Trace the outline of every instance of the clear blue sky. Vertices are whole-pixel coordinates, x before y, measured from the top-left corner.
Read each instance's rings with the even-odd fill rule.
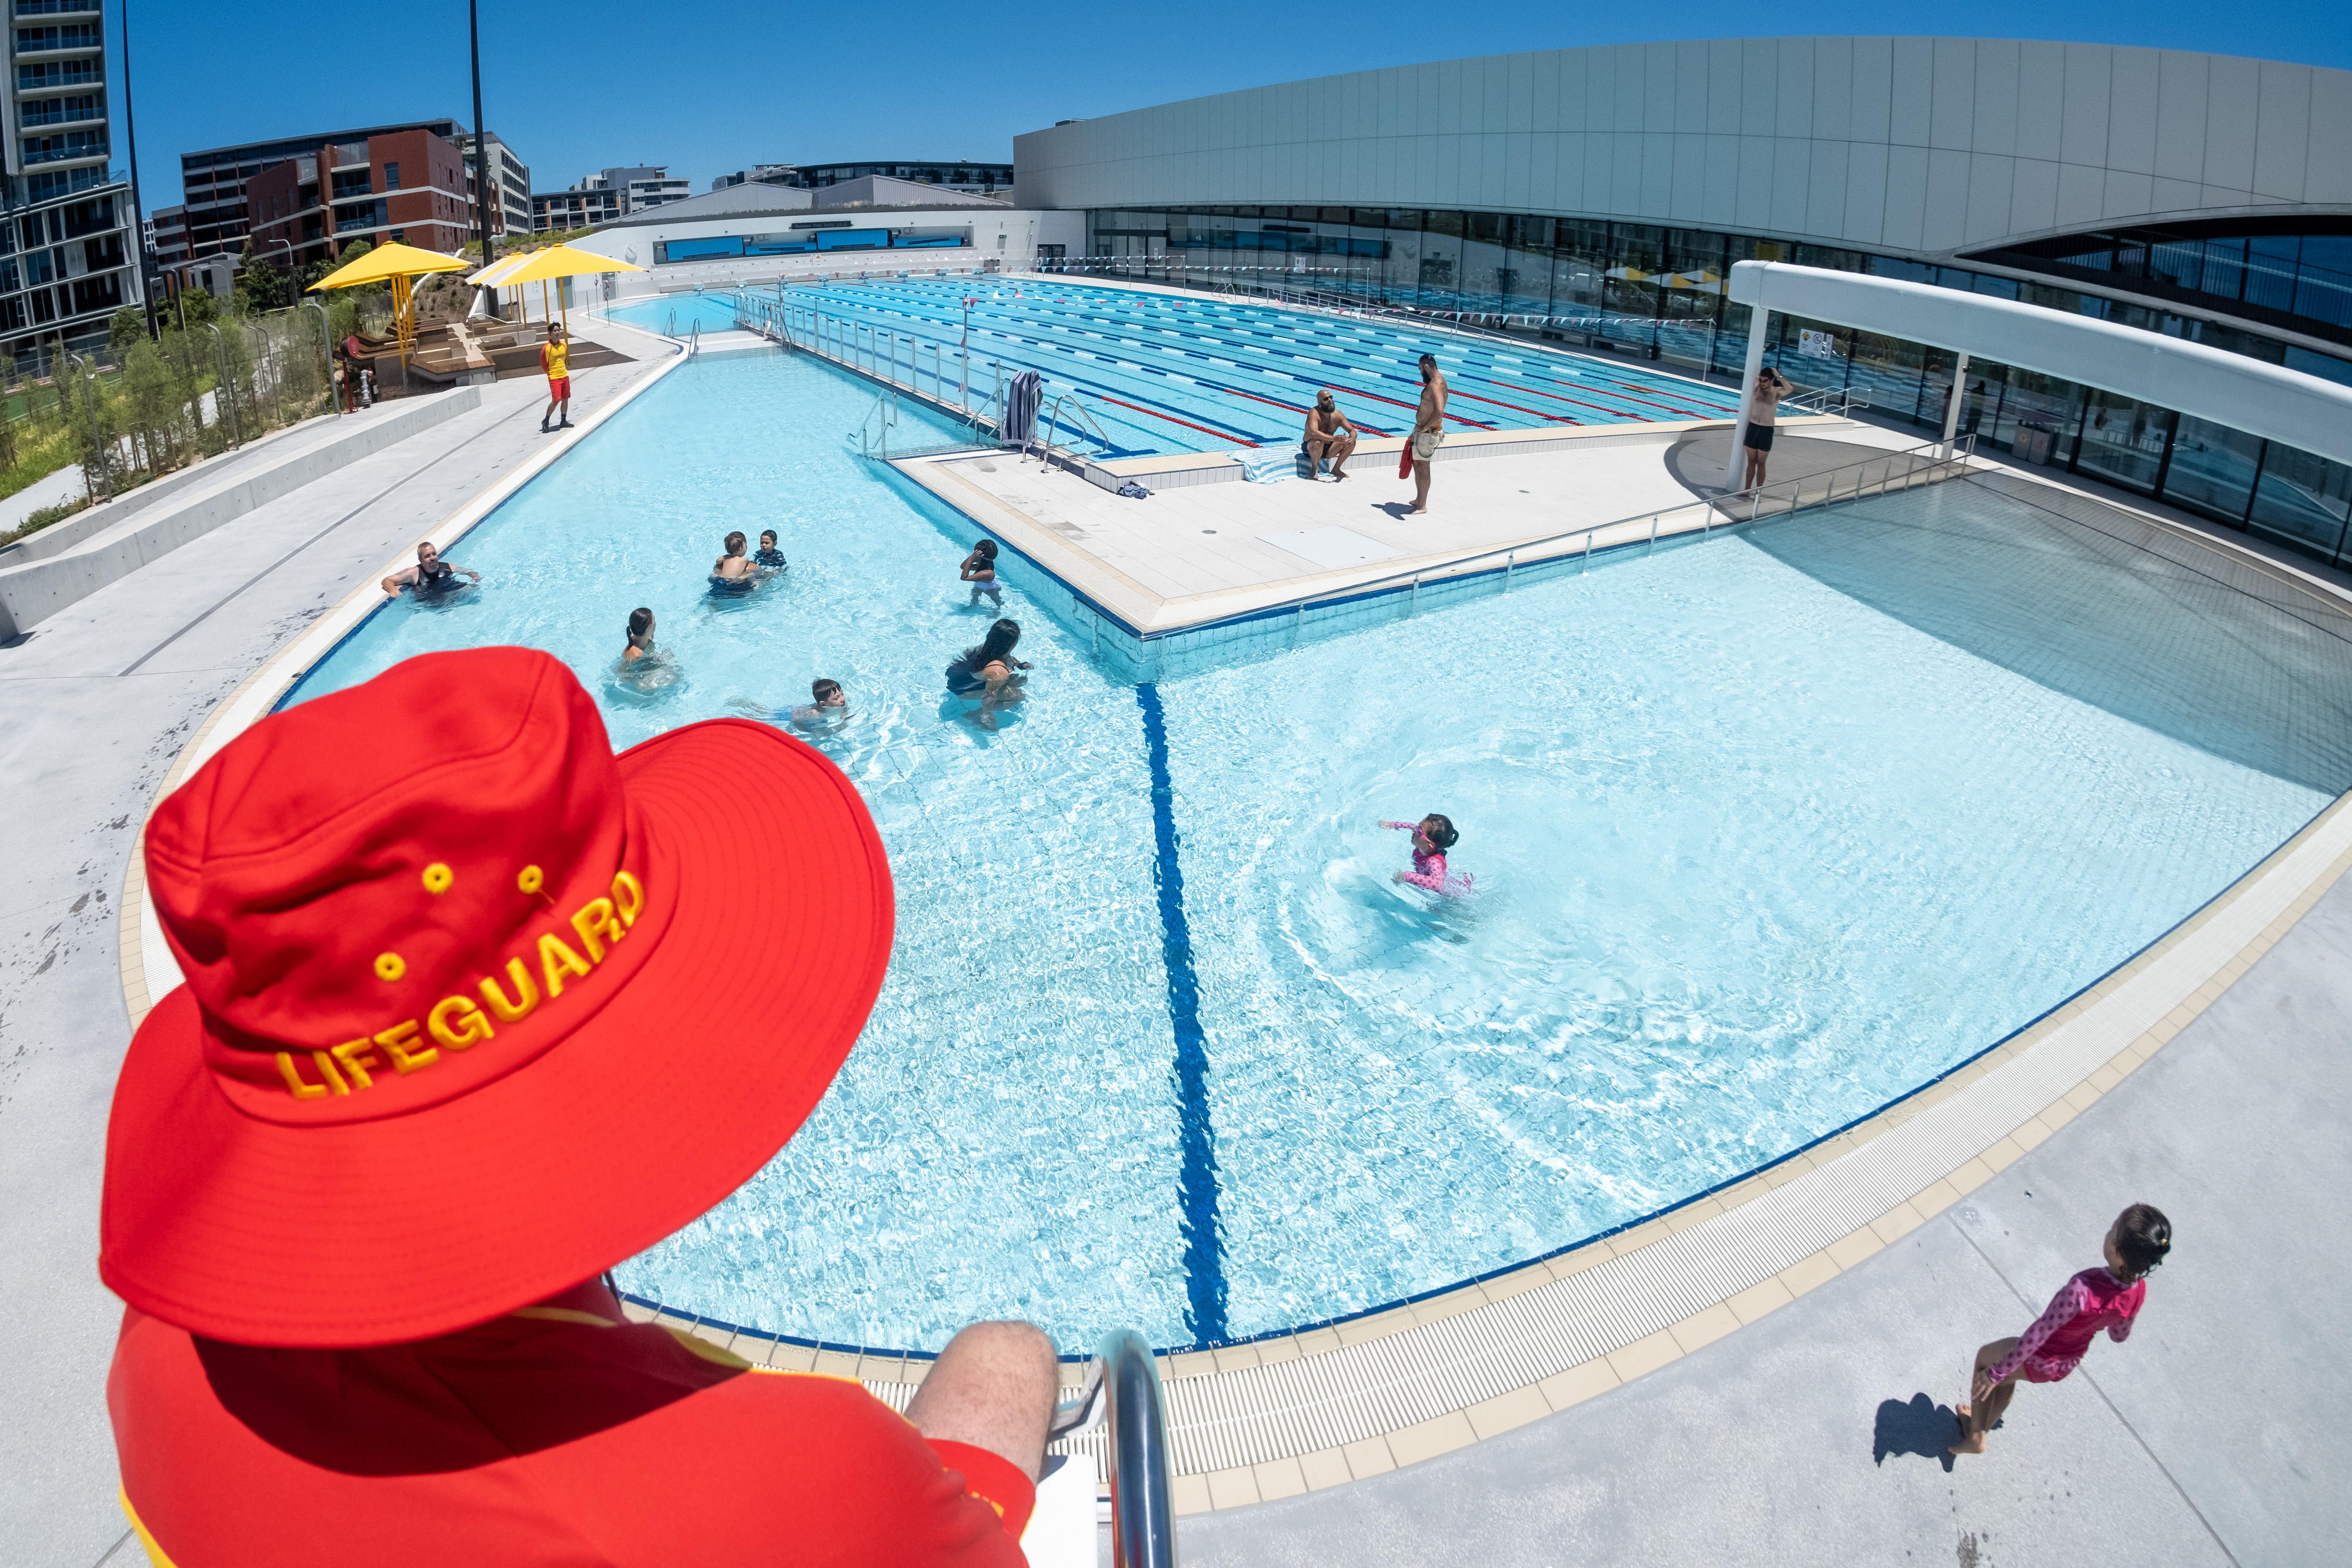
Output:
[[[1958,6],[1790,0],[1764,6],[1696,0],[1675,6],[1453,5],[1421,0],[1354,0],[1338,6],[1073,5],[1062,0],[1014,6],[947,5],[926,0],[797,9],[726,0],[665,5],[482,0],[484,118],[531,166],[537,189],[559,189],[607,164],[664,164],[702,191],[715,174],[756,162],[924,157],[1010,161],[1016,132],[1202,94],[1354,69],[1517,50],[1675,38],[1899,33],[2047,38],[2160,47],[2352,67],[2352,3],[2293,0],[2247,8],[2179,0],[2063,6],[2000,0]],[[178,154],[194,148],[447,114],[472,124],[465,0],[424,0],[369,8],[261,0],[220,5],[129,0],[142,193],[149,210],[179,202]]]

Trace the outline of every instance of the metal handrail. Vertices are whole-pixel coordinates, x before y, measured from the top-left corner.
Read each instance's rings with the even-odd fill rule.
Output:
[[[1050,465],[1055,449],[1054,435],[1058,432],[1058,421],[1062,408],[1067,403],[1077,417],[1089,429],[1106,450],[1110,450],[1112,443],[1086,408],[1076,392],[1067,392],[1057,397],[1050,411],[1048,433],[1040,454],[1041,465]],[[1070,455],[1075,460],[1078,455],[1074,451]]]
[[[1873,405],[1869,387],[1850,387],[1825,390],[1788,398],[1781,406],[1785,409],[1831,417],[1831,404],[1835,403],[1838,416],[1850,416],[1853,410],[1858,408],[1867,409]]]
[[[897,425],[898,414],[896,388],[892,387],[878,394],[854,433],[859,440],[861,455],[887,463],[887,434]],[[877,414],[886,414],[877,424]]]
[[[1885,494],[1891,487],[1909,487],[1925,472],[1933,483],[1938,470],[1971,461],[1975,436],[1969,434],[1947,447],[1940,438],[1799,478],[1724,495],[1474,551],[1331,590],[1279,601],[1248,612],[1253,617],[1281,611],[1300,611],[1322,600],[1352,596],[1390,584],[1421,581],[1433,576],[1458,575],[1460,569],[1499,554],[1506,556],[1507,582],[1517,555],[1581,538],[1588,560],[1597,534],[1648,521],[1648,544],[1654,549],[1660,521],[1694,512],[1724,513],[1729,527],[1759,520],[1766,500],[1786,490],[1789,505],[1771,513],[1775,517],[1863,497],[1864,493]],[[1837,476],[1853,472],[1855,483],[1841,496]],[[1806,501],[1805,493],[1824,479],[1831,481],[1815,499]],[[1868,468],[1885,465],[1874,489],[1865,477]],[[1897,459],[1907,465],[1899,477],[1893,471]],[[1919,466],[1916,461],[1932,453],[1942,453]],[[1733,516],[1740,502],[1747,503],[1746,516]],[[1702,525],[1702,537],[1711,532],[1712,522]]]
[[[1107,1335],[1097,1353],[1107,1396],[1108,1457],[1111,1535],[1110,1561],[1114,1568],[1172,1568],[1176,1561],[1172,1505],[1172,1482],[1164,1401],[1155,1357],[1139,1333],[1124,1328]]]
[[[692,324],[690,336],[687,347],[687,353],[690,358],[699,352],[699,319],[698,316]]]

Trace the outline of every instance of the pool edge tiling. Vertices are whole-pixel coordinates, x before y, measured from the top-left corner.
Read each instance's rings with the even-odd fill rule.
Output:
[[[1948,1205],[2098,1100],[2248,969],[2352,862],[2352,796],[2339,798],[2257,865],[2136,956],[2006,1042],[1810,1149],[1622,1231],[1527,1265],[1336,1322],[1167,1357],[1181,1511],[1244,1504],[1360,1478],[1447,1451],[1568,1406],[1700,1348],[1859,1262]],[[220,703],[171,765],[157,800],[288,691],[381,597],[363,584]],[[894,1406],[909,1397],[929,1358],[900,1353],[845,1354],[667,1312],[663,1315],[763,1364],[857,1375]],[[173,975],[132,855],[124,880],[123,997],[135,1024]],[[425,536],[446,542],[467,531],[570,445],[566,441],[485,491]],[[1097,1437],[1066,1445],[1099,1459]]]

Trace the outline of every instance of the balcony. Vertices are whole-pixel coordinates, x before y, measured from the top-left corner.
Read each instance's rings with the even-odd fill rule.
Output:
[[[60,26],[16,28],[16,49],[19,57],[38,53],[94,52],[102,48],[102,33],[95,24],[75,24]]]
[[[24,161],[27,167],[37,164],[92,159],[103,160],[108,154],[106,137],[102,131],[84,131],[26,139],[23,144]]]
[[[41,126],[105,120],[108,115],[105,108],[92,100],[55,109],[20,112],[20,124],[26,128]]]
[[[55,92],[69,87],[103,85],[102,60],[83,59],[68,62],[54,62],[35,66],[20,66],[15,89],[18,96]]]

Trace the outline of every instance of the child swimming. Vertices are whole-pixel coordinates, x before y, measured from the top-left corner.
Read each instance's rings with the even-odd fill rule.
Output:
[[[772,572],[780,572],[788,569],[787,559],[778,547],[778,536],[775,530],[762,530],[760,538],[760,547],[752,558],[754,564]]]
[[[839,727],[848,714],[845,694],[839,681],[820,677],[812,683],[812,703],[782,708],[747,697],[733,698],[733,706],[747,714],[772,723],[788,723],[806,730],[832,730]]]
[[[747,538],[741,531],[731,531],[724,538],[725,553],[716,560],[710,573],[710,591],[714,594],[731,597],[748,593],[761,580],[773,573],[751,561],[746,555]]]
[[[1988,1436],[2013,1398],[2019,1378],[2042,1384],[2063,1381],[2079,1364],[2103,1327],[2116,1343],[2126,1341],[2146,1296],[2146,1276],[2168,1255],[2171,1242],[2169,1220],[2151,1205],[2134,1203],[2120,1214],[2104,1239],[2105,1266],[2082,1271],[2068,1281],[2023,1335],[1987,1343],[1977,1354],[1969,1403],[1957,1408],[1961,1436],[1948,1449],[1955,1455],[1985,1453]]]
[[[984,592],[995,606],[1001,609],[1003,604],[1001,590],[996,582],[994,562],[999,549],[995,540],[984,538],[978,541],[961,565],[961,580],[972,585],[967,603],[976,606]]]
[[[1472,892],[1473,879],[1469,873],[1449,874],[1444,852],[1458,841],[1458,833],[1447,816],[1433,813],[1416,822],[1382,820],[1379,825],[1384,829],[1409,830],[1412,832],[1413,870],[1393,873],[1392,881],[1420,887],[1447,896],[1463,896]]]
[[[620,663],[625,669],[653,653],[655,616],[649,608],[640,607],[631,612],[627,623],[626,641]]]

